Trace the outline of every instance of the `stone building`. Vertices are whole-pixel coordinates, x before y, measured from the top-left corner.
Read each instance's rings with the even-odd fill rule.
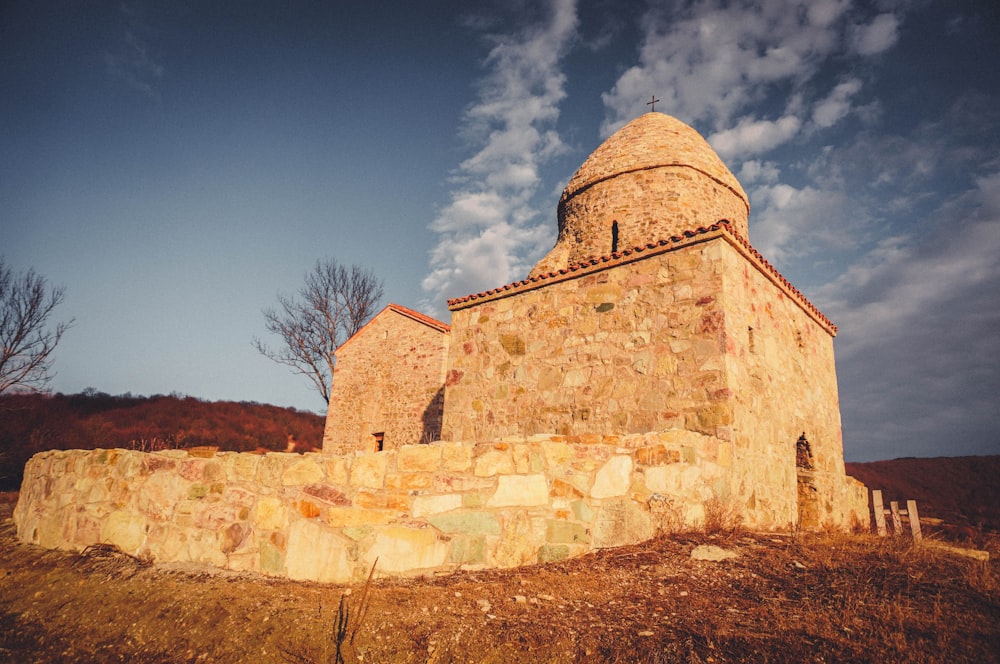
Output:
[[[742,186],[697,131],[667,115],[649,112],[626,125],[598,147],[570,180],[558,205],[559,240],[523,281],[450,301],[451,327],[392,304],[340,349],[324,442],[326,453],[373,449],[381,434],[385,445],[415,444],[435,439],[458,441],[524,440],[535,435],[554,434],[574,441],[659,432],[685,442],[663,452],[686,464],[711,466],[710,481],[688,486],[680,474],[665,492],[697,492],[735,505],[748,525],[766,527],[844,522],[859,493],[855,482],[845,477],[833,343],[837,328],[752,247],[748,239],[749,202]]]
[[[330,397],[329,414],[324,428],[323,451],[341,454],[357,450],[378,451],[397,448],[403,444],[425,443],[440,439],[449,326],[441,322],[400,305],[390,304],[338,349]]]

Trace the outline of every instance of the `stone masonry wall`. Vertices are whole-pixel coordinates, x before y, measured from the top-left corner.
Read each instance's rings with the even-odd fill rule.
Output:
[[[667,166],[620,174],[608,180],[597,182],[560,204],[560,236],[556,247],[565,244],[568,249],[561,264],[545,264],[532,273],[554,269],[582,261],[588,258],[612,253],[612,221],[618,222],[618,251],[645,243],[651,238],[664,238],[682,234],[686,230],[712,225],[720,219],[743,220],[742,229],[746,228],[747,204],[724,185],[693,169],[680,166]],[[572,224],[562,218],[572,218]]]
[[[487,299],[463,308],[452,307],[452,335],[445,392],[444,439],[481,440],[554,431],[563,435],[637,433],[681,428],[730,440],[731,410],[727,405],[722,347],[717,328],[724,316],[718,296],[723,280],[720,250],[711,243],[698,243],[630,264],[592,272],[508,296]]]
[[[344,583],[363,580],[377,558],[379,575],[406,575],[469,568],[502,568],[564,559],[597,549],[641,542],[659,531],[698,526],[727,476],[728,443],[694,432],[675,430],[622,437],[544,435],[489,443],[439,442],[380,452],[347,455],[196,453],[180,450],[146,453],[122,450],[54,451],[38,454],[29,461],[14,518],[21,540],[51,548],[80,549],[96,543],[111,543],[134,555],[151,555],[157,562],[184,561],[316,581]]]
[[[817,524],[851,525],[853,519],[865,520],[867,493],[862,484],[844,476],[842,436],[834,354],[834,328],[824,319],[812,315],[787,293],[783,285],[769,269],[755,269],[758,258],[736,243],[730,243],[723,254],[724,287],[721,294],[727,314],[720,333],[725,334],[725,358],[733,399],[735,465],[744,470],[739,484],[733,487],[736,501],[746,505],[751,527],[755,515],[773,523],[797,523],[799,513],[816,509]],[[796,484],[797,472],[795,461],[796,442],[803,432],[810,444],[816,473],[810,473],[817,506],[803,505],[797,492],[791,495],[785,488]]]
[[[443,385],[448,342],[448,333],[413,318],[390,305],[338,350],[322,447],[326,453],[342,454],[359,450],[375,450],[375,433],[384,433],[383,448],[388,449],[440,439],[443,404]]]

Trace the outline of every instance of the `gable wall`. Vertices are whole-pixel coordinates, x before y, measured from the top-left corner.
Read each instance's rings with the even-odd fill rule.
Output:
[[[384,449],[394,449],[403,445],[434,441],[440,438],[445,361],[447,356],[448,334],[412,319],[391,309],[386,309],[338,351],[323,442],[323,452],[338,454],[375,449],[374,432],[384,432]]]
[[[566,435],[644,433],[678,427],[729,440],[732,415],[724,372],[721,304],[717,294],[722,286],[721,241],[697,243],[655,256],[454,311],[446,387],[443,438],[451,440],[480,440],[548,432]]]

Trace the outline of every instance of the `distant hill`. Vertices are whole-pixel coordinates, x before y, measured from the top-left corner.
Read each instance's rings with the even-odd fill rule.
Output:
[[[114,396],[88,389],[84,393],[69,395],[14,394],[0,397],[0,490],[19,489],[25,461],[36,452],[52,449],[129,448],[146,450],[203,446],[218,446],[223,451],[286,450],[290,436],[301,446],[321,447],[324,418],[314,413],[253,402],[210,402],[183,395],[134,396],[130,394]]]
[[[973,456],[968,457],[907,458],[863,463],[846,463],[846,472],[864,483],[871,489],[882,489],[885,505],[891,500],[904,501],[909,499],[916,500],[921,516],[935,517],[957,526],[981,527],[1000,532],[1000,456]]]

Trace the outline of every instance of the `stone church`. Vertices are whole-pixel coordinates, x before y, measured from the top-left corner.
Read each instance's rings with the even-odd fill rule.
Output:
[[[846,492],[856,502],[863,488],[845,475],[833,343],[836,327],[751,246],[748,230],[749,200],[742,186],[700,134],[674,117],[653,112],[634,119],[599,146],[572,177],[558,203],[558,241],[522,281],[449,301],[450,325],[397,305],[389,305],[338,350],[323,446],[325,453],[371,452],[436,441],[522,441],[545,433],[576,442],[658,432],[694,441],[676,449],[681,463],[703,458],[726,470],[711,490],[737,505],[749,524],[797,523],[813,528],[827,519],[844,522],[838,506]]]

